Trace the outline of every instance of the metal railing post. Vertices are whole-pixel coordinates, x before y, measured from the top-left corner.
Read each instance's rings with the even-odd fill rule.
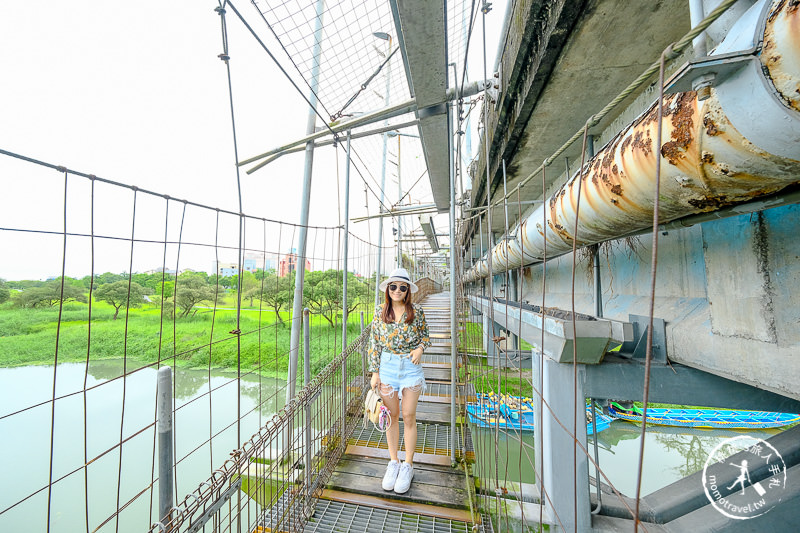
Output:
[[[449,227],[450,249],[449,253],[450,273],[450,320],[451,342],[451,367],[450,424],[451,440],[450,445],[451,451],[450,456],[452,465],[456,463],[456,448],[457,444],[456,433],[456,396],[458,392],[457,353],[458,332],[456,316],[456,257],[455,202],[455,159],[453,154],[452,145],[454,132],[452,107],[448,107],[448,134],[450,165],[450,177],[449,184],[450,192]]]
[[[172,371],[170,366],[163,366],[157,372],[157,425],[159,453],[159,520],[163,523],[169,523],[171,516],[171,511],[174,505],[173,474],[173,446],[172,393]]]
[[[297,375],[297,363],[301,323],[300,318],[303,301],[303,290],[306,260],[306,254],[313,162],[314,144],[313,141],[306,143],[303,189],[301,200],[301,212],[295,270],[295,286],[293,304],[292,325],[290,341],[290,359],[287,374],[286,405],[292,400],[295,394]],[[318,0],[316,7],[316,22],[315,26],[312,68],[309,103],[311,103],[307,120],[307,134],[314,134],[316,121],[317,91],[319,83],[320,64],[322,49],[322,20],[324,9],[324,0]]]
[[[311,400],[307,399],[304,411],[305,422],[304,427],[305,437],[304,441],[305,445],[305,486],[307,491],[306,498],[306,503],[310,502],[312,496],[311,489],[311,474],[312,462],[311,439]],[[311,382],[311,376],[310,319],[310,312],[309,308],[304,308],[303,313],[303,324],[304,346],[303,354],[304,360],[304,388]]]
[[[341,367],[342,377],[342,398],[341,433],[341,444],[345,449],[347,445],[346,439],[348,438],[347,432],[347,408],[348,400],[347,365],[347,359],[346,357],[342,359]]]
[[[368,371],[367,358],[367,350],[363,349],[361,350],[362,358],[362,376],[366,379]],[[363,334],[365,327],[365,323],[364,312],[363,309],[360,313],[360,332]]]
[[[382,260],[383,222],[383,216],[379,220],[377,258],[375,286],[375,306],[379,305],[380,292],[379,287],[381,279]],[[382,136],[383,148],[382,152],[381,181],[379,207],[379,212],[383,212],[383,206],[385,199],[385,191],[386,173],[388,132],[384,132]],[[391,80],[391,68],[386,68],[386,75],[385,98],[384,102],[388,104],[390,98]],[[389,35],[387,53],[391,52],[392,41],[391,35]],[[389,122],[388,119],[383,122],[386,127]]]
[[[348,303],[347,299],[348,293],[348,259],[349,237],[349,208],[350,186],[351,142],[351,130],[348,130],[347,135],[345,185],[345,189],[344,198],[345,202],[344,213],[344,225],[343,262],[343,302],[342,306],[343,316],[342,347],[343,352],[347,349],[348,343],[347,337],[348,313]]]

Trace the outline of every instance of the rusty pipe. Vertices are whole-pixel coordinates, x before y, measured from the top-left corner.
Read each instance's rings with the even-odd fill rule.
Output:
[[[756,41],[763,39],[762,52],[735,74],[712,90],[710,99],[699,101],[695,92],[678,93],[665,98],[662,128],[663,146],[654,146],[657,135],[656,103],[618,134],[584,166],[518,226],[511,235],[492,249],[492,265],[512,268],[543,261],[544,236],[542,208],[546,214],[548,258],[571,252],[574,235],[578,175],[583,180],[577,239],[579,247],[615,239],[652,226],[653,191],[657,165],[661,165],[661,192],[659,220],[664,223],[695,214],[712,211],[776,192],[800,180],[800,114],[796,105],[800,94],[800,9],[796,0],[784,0],[771,4],[763,0],[754,5],[731,30],[716,53],[727,53],[747,36]],[[464,275],[467,282],[489,275],[485,257]],[[753,92],[761,94],[759,99],[752,99]]]

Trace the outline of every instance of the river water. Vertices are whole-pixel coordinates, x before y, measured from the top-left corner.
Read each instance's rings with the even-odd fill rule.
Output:
[[[151,426],[155,416],[156,369],[147,368],[133,373],[125,380],[117,379],[123,372],[122,361],[103,361],[90,364],[88,375],[83,364],[62,364],[57,367],[56,397],[71,395],[56,402],[52,479],[58,480],[50,495],[50,532],[86,531],[85,483],[88,483],[88,511],[92,531],[116,509],[118,500],[122,505],[150,484],[156,464],[154,460],[155,431]],[[237,428],[237,391],[235,373],[212,371],[200,370],[177,368],[175,379],[177,413],[175,417],[176,458],[184,458],[177,466],[179,499],[196,488],[237,446],[237,431],[241,432],[241,441],[246,441],[268,417],[282,407],[285,381],[261,377],[245,376],[241,382],[241,427]],[[0,369],[0,514],[0,533],[46,532],[51,430],[52,366],[30,366]],[[730,431],[650,427],[646,435],[643,496],[701,469],[709,453],[720,441],[736,434]],[[598,437],[600,465],[615,487],[627,496],[635,494],[636,468],[640,438],[639,426],[617,420]],[[533,482],[533,435],[523,437],[524,449],[515,439],[502,436],[494,443],[494,432],[474,429],[479,464],[475,474],[494,478],[494,448],[498,447],[500,476],[512,481]],[[145,532],[154,520],[150,510],[150,497],[149,492],[122,511],[118,524],[113,519],[99,531]],[[778,430],[748,432],[752,437],[768,438]],[[90,463],[84,478],[84,442]],[[86,385],[86,436],[84,430],[84,378]],[[120,435],[127,440],[122,448],[122,470],[120,466]],[[154,491],[153,516],[158,507],[156,486]],[[125,390],[124,425],[120,426]],[[491,457],[480,457],[481,449],[491,452]],[[213,434],[213,449],[204,443]],[[32,497],[14,506],[19,500],[32,493]]]
[[[54,485],[50,498],[51,532],[86,532],[84,453],[84,381],[86,377],[86,454],[90,460],[99,457],[88,465],[88,507],[90,530],[94,529],[117,508],[119,486],[119,501],[122,505],[150,484],[153,471],[158,474],[153,452],[155,431],[152,427],[137,433],[155,420],[156,369],[141,369],[124,380],[116,379],[123,371],[122,360],[92,362],[87,376],[84,364],[60,364],[57,370],[56,397],[74,394],[56,402],[54,432],[53,479],[65,478]],[[176,458],[189,457],[178,464],[176,495],[181,499],[195,488],[237,448],[237,431],[241,432],[241,441],[246,441],[268,417],[283,406],[285,381],[262,377],[260,392],[258,376],[244,376],[241,382],[241,428],[237,428],[237,391],[235,373],[213,371],[203,370],[178,368],[175,374],[175,414]],[[51,400],[53,393],[53,366],[29,366],[0,369],[0,500],[0,533],[46,532],[51,426]],[[120,513],[119,532],[145,532],[152,523],[149,492]],[[100,531],[117,531],[115,520],[111,520]],[[122,448],[122,467],[120,471],[120,435],[127,440]],[[154,516],[158,507],[158,486],[154,490]],[[123,387],[125,394],[124,425],[121,426]],[[29,494],[35,494],[11,509],[5,510]],[[213,451],[204,443],[214,434]],[[6,416],[39,403],[43,405]],[[263,404],[258,410],[259,394]]]
[[[747,435],[755,439],[767,439],[781,431],[777,429],[749,430],[696,429],[659,426],[648,426],[646,434],[641,494],[645,496],[680,479],[703,469],[706,460],[715,447],[724,440],[737,435]],[[522,436],[522,447],[516,436],[508,436],[501,432],[495,443],[495,433],[488,429],[473,430],[478,464],[474,473],[489,480],[487,486],[494,486],[495,461],[494,456],[495,447],[499,450],[498,469],[501,478],[516,482],[532,483],[534,479],[533,459],[534,455],[534,434],[527,433]],[[608,429],[598,433],[598,463],[608,479],[600,476],[602,483],[611,484],[623,494],[633,497],[636,492],[636,484],[641,435],[641,426],[621,420],[614,420]],[[590,435],[588,449],[594,458],[594,446]],[[596,476],[594,465],[589,462],[590,476]],[[571,455],[572,448],[563,452]],[[578,454],[584,453],[578,448]]]

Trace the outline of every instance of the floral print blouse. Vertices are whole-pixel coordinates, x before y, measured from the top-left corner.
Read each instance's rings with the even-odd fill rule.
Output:
[[[382,305],[378,306],[375,311],[372,323],[372,337],[368,353],[369,359],[369,372],[378,372],[380,365],[380,356],[383,349],[395,353],[408,353],[421,345],[424,349],[431,345],[427,323],[421,306],[412,304],[415,314],[413,321],[409,324],[405,323],[406,315],[405,311],[399,322],[386,324],[381,318]]]

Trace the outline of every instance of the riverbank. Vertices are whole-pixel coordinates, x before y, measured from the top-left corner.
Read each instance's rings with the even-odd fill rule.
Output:
[[[236,371],[238,367],[265,375],[286,376],[291,332],[290,313],[275,314],[272,310],[242,309],[237,325],[236,310],[197,309],[193,316],[177,319],[164,315],[156,305],[132,310],[113,321],[114,309],[110,306],[99,302],[92,305],[90,324],[88,304],[68,303],[61,311],[60,324],[58,308],[21,309],[4,306],[0,309],[0,367],[13,367],[70,362],[78,362],[125,358],[143,366],[161,361],[188,368],[209,368]],[[320,371],[341,349],[341,323],[332,328],[324,318],[312,315],[311,334],[312,372]],[[361,333],[358,312],[351,314],[348,324],[348,343]]]

